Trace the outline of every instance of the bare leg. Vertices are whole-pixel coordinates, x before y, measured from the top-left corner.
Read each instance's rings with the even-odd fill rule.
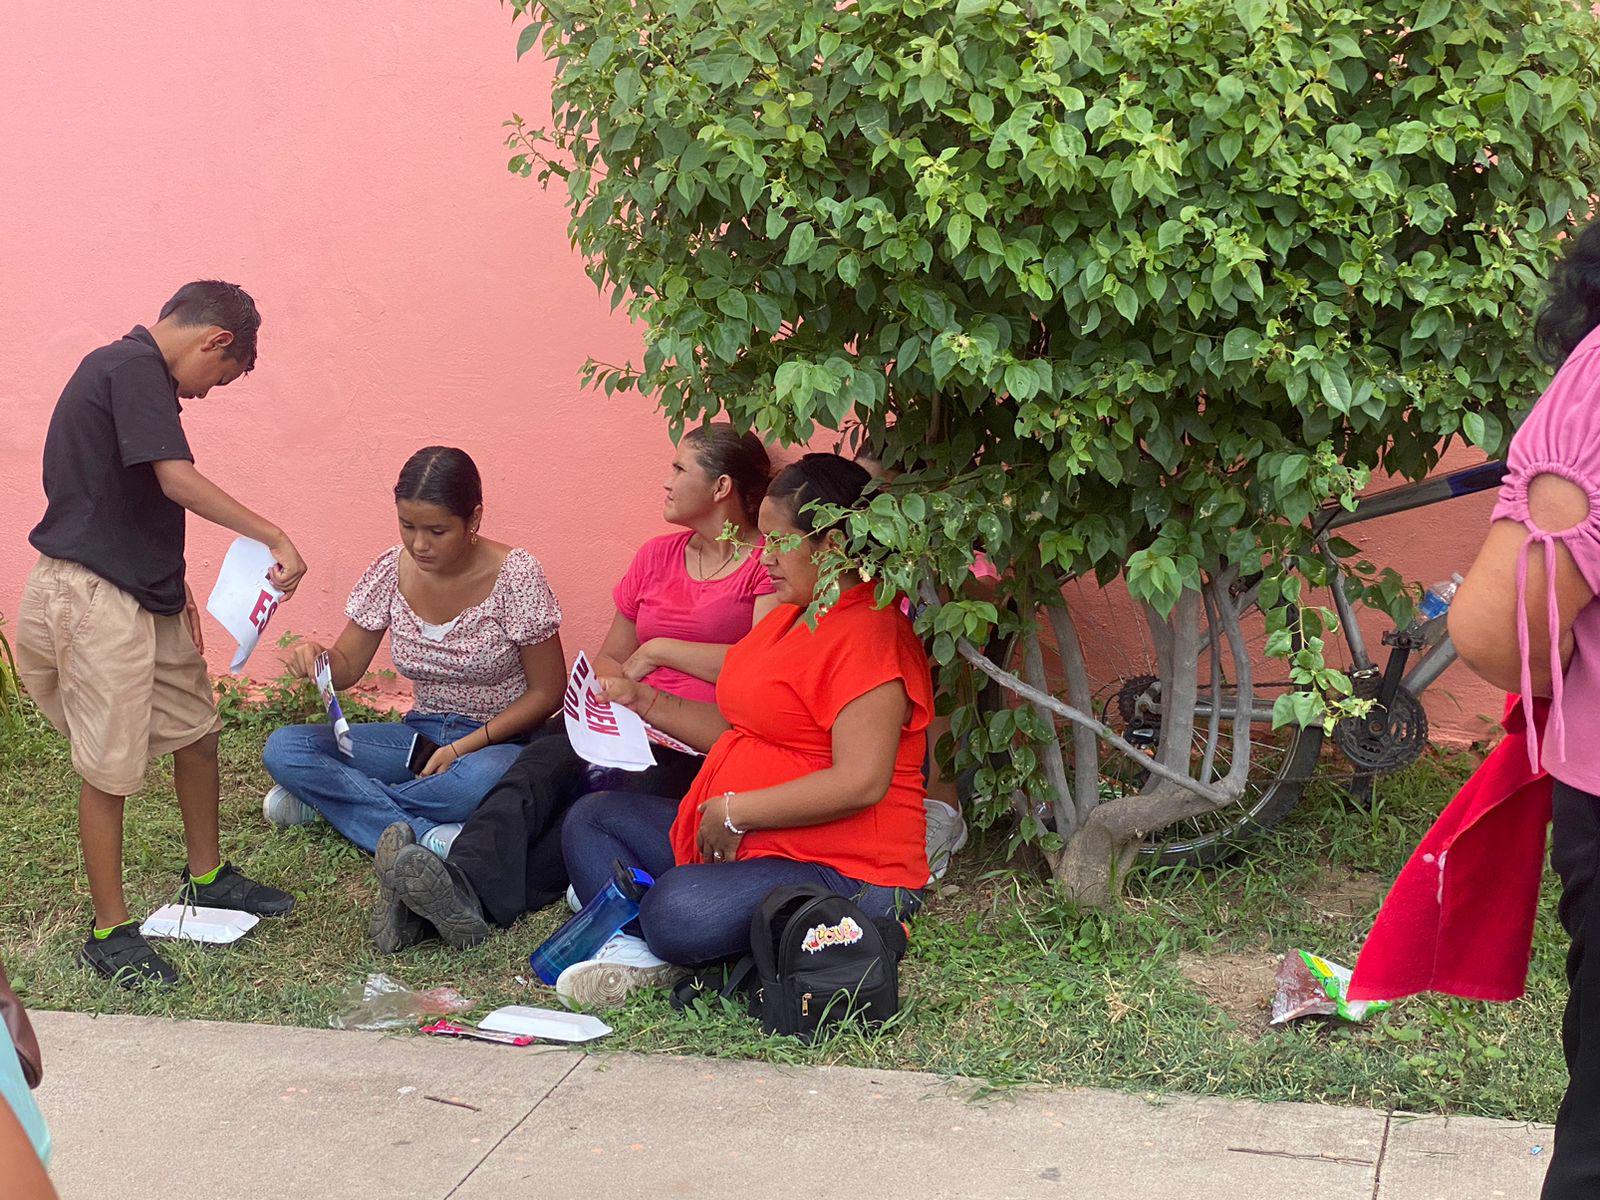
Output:
[[[122,863],[124,798],[105,793],[84,781],[80,792],[79,823],[80,841],[91,894],[95,927],[105,929],[129,920],[122,884]]]
[[[184,825],[189,872],[197,877],[207,875],[220,864],[219,817],[220,782],[218,760],[218,734],[210,733],[194,743],[175,752],[173,756],[175,787]]]

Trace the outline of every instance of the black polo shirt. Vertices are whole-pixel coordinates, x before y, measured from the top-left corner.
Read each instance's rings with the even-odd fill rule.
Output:
[[[166,615],[181,613],[185,602],[185,509],[163,494],[152,463],[167,460],[194,460],[181,424],[177,386],[150,332],[138,325],[127,336],[86,356],[64,388],[50,421],[43,456],[43,481],[47,499],[46,514],[29,537],[32,545],[45,556],[77,562],[128,592],[147,610]]]

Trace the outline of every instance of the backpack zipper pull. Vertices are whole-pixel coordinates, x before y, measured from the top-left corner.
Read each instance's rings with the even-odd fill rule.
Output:
[[[801,1011],[803,1016],[809,1016],[809,1004],[812,997],[812,992],[807,992],[802,995],[802,1007]]]

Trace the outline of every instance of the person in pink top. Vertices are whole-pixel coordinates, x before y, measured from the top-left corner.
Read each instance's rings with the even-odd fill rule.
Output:
[[[1600,714],[1600,475],[1600,222],[1567,243],[1567,252],[1552,274],[1550,295],[1536,322],[1535,344],[1542,357],[1560,369],[1512,440],[1507,474],[1486,540],[1450,610],[1449,631],[1464,661],[1485,680],[1521,698],[1527,710],[1530,765],[1554,777],[1552,863],[1562,881],[1559,915],[1572,941],[1568,962],[1569,997],[1562,1037],[1570,1083],[1557,1117],[1554,1149],[1542,1193],[1545,1200],[1600,1197],[1600,899],[1593,888],[1600,865],[1600,742],[1589,723]],[[1536,696],[1551,699],[1542,742],[1531,709]]]
[[[664,517],[683,531],[652,539],[641,547],[613,593],[617,611],[595,663],[602,673],[645,680],[660,693],[710,702],[727,649],[775,606],[770,579],[761,564],[754,519],[768,484],[769,461],[759,438],[713,422],[688,432],[677,449],[665,487]],[[374,864],[380,881],[380,904],[372,925],[373,940],[386,953],[409,946],[433,930],[451,946],[466,947],[483,940],[492,924],[503,928],[563,895],[569,883],[561,849],[561,828],[567,811],[580,796],[600,788],[682,797],[703,761],[697,756],[655,746],[656,767],[640,772],[600,772],[573,752],[559,713],[525,749],[450,842],[415,844],[408,826],[398,823],[380,838]],[[738,537],[722,540],[730,524]]]

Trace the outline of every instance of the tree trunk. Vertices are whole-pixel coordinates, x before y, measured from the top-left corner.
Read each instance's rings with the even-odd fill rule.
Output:
[[[1168,623],[1170,635],[1166,668],[1162,678],[1162,720],[1159,753],[1162,761],[1175,770],[1188,774],[1192,771],[1194,720],[1198,674],[1200,593],[1185,589],[1175,606]]]

